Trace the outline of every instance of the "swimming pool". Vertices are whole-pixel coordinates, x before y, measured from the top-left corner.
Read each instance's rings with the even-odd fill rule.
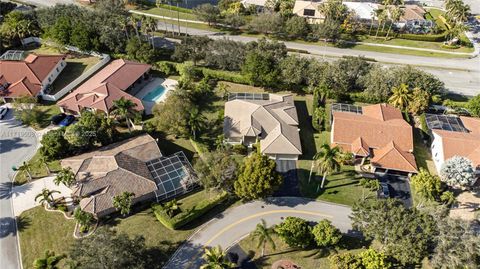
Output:
[[[158,86],[143,97],[142,100],[151,102],[155,102],[159,99],[165,94],[166,90],[164,86],[162,85],[158,85]]]

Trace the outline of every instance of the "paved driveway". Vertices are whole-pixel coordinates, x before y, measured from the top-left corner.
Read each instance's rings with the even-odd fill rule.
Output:
[[[290,216],[300,217],[312,221],[319,221],[323,219],[328,219],[344,233],[356,234],[352,231],[351,222],[349,218],[351,211],[349,207],[306,199],[297,197],[279,197],[267,199],[267,202],[261,201],[254,201],[231,209],[217,216],[199,229],[180,247],[165,266],[164,269],[198,269],[202,263],[201,255],[205,246],[215,246],[220,245],[224,250],[236,244],[240,240],[254,230],[256,225],[263,219],[271,226],[282,222],[285,217]]]
[[[39,205],[39,203],[35,201],[35,196],[41,192],[44,187],[50,190],[55,190],[61,192],[53,194],[54,199],[62,197],[71,197],[71,191],[69,188],[62,184],[58,186],[53,183],[54,176],[50,176],[36,180],[30,183],[19,186],[14,186],[11,194],[12,198],[14,215],[18,216],[24,211],[30,209]]]
[[[296,161],[294,160],[277,160],[277,171],[281,173],[284,178],[284,182],[278,191],[273,195],[278,197],[293,196],[300,196],[299,183],[298,176],[297,178]]]
[[[24,161],[28,160],[35,152],[38,144],[36,134],[31,128],[23,126],[13,118],[12,111],[9,111],[7,116],[2,120],[0,120],[0,254],[1,268],[6,268],[11,269],[20,268],[20,259],[18,251],[18,246],[15,221],[12,208],[11,193],[12,181],[14,174],[11,168],[13,166],[18,166]]]
[[[379,176],[379,180],[387,183],[390,185],[391,197],[394,198],[401,200],[404,204],[408,208],[412,207],[413,203],[411,195],[410,185],[407,177],[406,176],[396,175],[390,175],[386,174],[388,175]]]

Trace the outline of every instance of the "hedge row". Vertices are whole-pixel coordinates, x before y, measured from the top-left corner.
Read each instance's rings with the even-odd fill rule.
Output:
[[[226,200],[228,196],[228,192],[224,192],[214,197],[214,198],[202,201],[193,208],[187,209],[171,218],[167,214],[163,209],[162,205],[158,204],[153,204],[152,207],[154,213],[158,221],[162,223],[166,227],[173,230],[178,229],[205,214],[213,208]]]
[[[421,41],[437,42],[441,42],[446,40],[446,34],[444,33],[442,34],[438,34],[434,35],[428,34],[424,35],[414,34],[398,34],[397,37],[398,38],[410,40]]]
[[[242,84],[251,84],[249,83],[251,82],[238,72],[227,71],[221,70],[215,70],[207,68],[201,67],[197,68],[202,72],[203,76],[209,76],[214,79],[218,80],[225,81]]]

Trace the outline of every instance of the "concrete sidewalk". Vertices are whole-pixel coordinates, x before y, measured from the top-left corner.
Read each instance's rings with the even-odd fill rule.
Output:
[[[44,187],[50,190],[55,190],[61,192],[53,194],[54,199],[62,197],[70,197],[71,191],[69,188],[62,184],[58,186],[54,184],[53,180],[56,176],[51,176],[49,177],[45,177],[20,186],[14,186],[11,193],[13,204],[13,210],[15,216],[19,216],[22,212],[40,205],[39,203],[35,201],[35,196],[39,194]]]

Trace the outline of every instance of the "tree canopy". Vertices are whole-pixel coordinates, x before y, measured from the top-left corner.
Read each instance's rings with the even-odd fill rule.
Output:
[[[272,194],[283,182],[283,177],[275,170],[276,166],[275,161],[266,156],[259,153],[254,153],[249,157],[245,158],[243,168],[234,184],[235,194],[241,198],[247,200],[262,198]]]
[[[471,161],[464,157],[458,156],[454,156],[451,158],[446,160],[443,164],[441,168],[440,175],[441,180],[447,183],[447,185],[455,187],[469,187],[476,183],[477,178]]]
[[[300,218],[294,217],[289,216],[281,223],[275,226],[275,231],[283,241],[291,247],[295,247],[306,248],[310,246],[314,243],[314,236],[312,233],[312,228],[306,220]],[[322,239],[325,240],[325,238]]]

